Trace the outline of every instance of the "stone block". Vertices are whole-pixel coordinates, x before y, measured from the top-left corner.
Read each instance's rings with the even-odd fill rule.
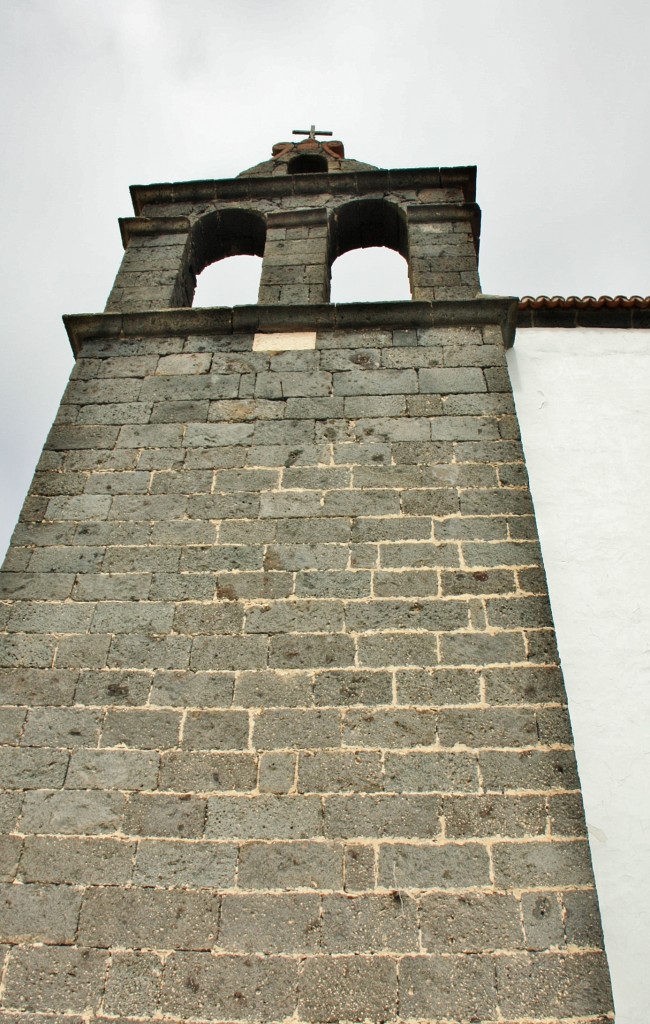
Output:
[[[393,748],[430,747],[436,744],[436,733],[437,717],[435,712],[424,710],[415,710],[400,708],[385,709],[350,709],[344,713],[342,739],[343,745],[348,747]]]
[[[521,844],[496,843],[493,848],[495,880],[498,886],[520,888],[527,886],[544,886],[555,887],[593,884],[593,877],[587,839],[568,842],[556,841],[540,841]]]
[[[534,892],[521,894],[521,903],[523,923],[526,940],[526,948],[530,950],[544,950],[563,947],[565,943],[565,934],[561,908],[558,898],[558,894],[554,892]]]
[[[338,633],[343,631],[343,604],[331,600],[321,601],[300,600],[288,602],[278,602],[262,605],[249,609],[246,614],[245,629],[246,633],[267,633],[271,634],[284,633]]]
[[[237,705],[256,708],[291,707],[308,705],[312,704],[312,684],[310,674],[301,672],[286,672],[279,670],[263,670],[238,672],[233,702]]]
[[[476,632],[457,633],[442,636],[440,644],[442,663],[449,665],[484,665],[526,661],[526,649],[523,634],[519,632],[504,632],[491,634]]]
[[[425,666],[437,663],[437,654],[436,637],[430,634],[406,633],[384,633],[360,637],[358,642],[359,662],[362,666],[373,666],[377,667],[418,665]]]
[[[533,711],[524,708],[512,709],[450,709],[440,712],[438,722],[438,733],[442,746],[451,747],[458,744],[474,748],[489,747],[524,747],[536,745],[538,741],[537,723]]]
[[[549,798],[549,817],[551,824],[551,831],[554,836],[583,836],[587,826],[584,820],[584,810],[582,806],[582,799],[578,793],[568,793]]]
[[[129,948],[176,948],[200,950],[212,948],[216,943],[219,917],[220,897],[211,892],[199,892],[134,887],[122,889],[108,887],[92,888],[86,891],[81,909],[78,937],[80,944],[96,948],[106,948],[114,946]]]
[[[182,747],[192,750],[241,750],[247,748],[249,733],[249,717],[246,712],[225,710],[216,710],[212,711],[193,711],[188,713],[184,723]]]
[[[499,1000],[502,1012],[510,1017],[534,1017],[543,1014],[564,1017],[593,1017],[612,1013],[613,1006],[605,955],[599,952],[570,955],[549,952],[521,954],[517,956],[499,958],[496,965]]]
[[[329,635],[291,634],[273,636],[270,641],[269,656],[269,665],[279,668],[341,667],[355,664],[355,647],[352,638],[344,634],[333,633]]]
[[[416,952],[419,946],[417,903],[414,899],[396,892],[389,895],[373,895],[353,896],[335,894],[323,896],[322,937],[323,950],[332,954],[389,952],[393,953]]]
[[[259,792],[279,794],[285,794],[295,789],[296,766],[297,758],[295,753],[270,751],[261,755],[259,759]]]
[[[17,744],[20,740],[23,733],[27,715],[26,708],[2,708],[0,711],[0,744]],[[48,718],[50,713],[48,709],[45,713]],[[38,720],[38,712],[42,709],[38,709],[36,713]]]
[[[369,572],[345,570],[337,572],[319,571],[306,571],[297,573],[295,584],[295,593],[297,597],[350,598],[360,598],[371,597],[371,576]]]
[[[66,751],[47,749],[2,747],[0,751],[0,774],[5,789],[31,789],[36,790],[46,787],[54,789],[61,787],[65,778],[70,755]]]
[[[56,642],[51,639],[44,639],[30,634],[0,635],[0,667],[35,668],[46,668],[51,666],[56,648]]]
[[[374,589],[376,597],[428,597],[437,596],[439,591],[438,574],[435,570],[422,569],[409,571],[380,571],[374,573]]]
[[[22,840],[19,836],[0,835],[0,881],[5,882],[11,882],[15,879],[16,872],[22,849]]]
[[[157,783],[159,759],[157,753],[152,752],[124,750],[77,750],[72,755],[66,779],[66,789],[128,790],[155,789]]]
[[[558,667],[524,666],[526,667],[491,669],[486,671],[485,678],[489,704],[527,704],[564,703],[566,699],[561,673]]]
[[[33,948],[18,948],[13,951],[7,970],[4,997],[5,1008],[26,1011],[41,1011],[83,1014],[99,1008],[103,992],[107,961],[106,953],[100,950],[61,946],[45,946]]]
[[[294,586],[292,573],[259,571],[261,572],[234,572],[218,573],[217,578],[217,598],[225,600],[254,599],[278,599],[290,596],[293,592]]]
[[[115,601],[126,600],[130,601],[141,600],[148,598],[151,582],[151,573],[144,573],[104,574],[81,573],[77,578],[74,590],[75,599],[81,601]]]
[[[459,844],[447,843],[443,845],[423,844],[381,844],[379,851],[379,883],[382,887],[391,888],[452,889],[470,887],[491,887],[488,852],[481,844]]]
[[[158,784],[158,789],[186,792],[250,791],[255,788],[257,780],[257,763],[255,757],[250,754],[178,752],[174,751],[162,755],[160,776]]]
[[[166,671],[162,670],[155,672],[151,692],[151,705],[166,705],[185,708],[192,707],[201,707],[205,708],[229,706],[232,701],[234,682],[234,673],[220,672],[208,672]]]
[[[522,752],[488,751],[480,753],[479,761],[485,787],[487,792],[530,791],[539,791],[580,788],[573,751],[535,751],[531,750]]]
[[[343,396],[362,395],[402,395],[415,393],[419,390],[416,371],[412,369],[401,370],[389,369],[383,370],[363,369],[334,373],[332,377],[334,394]]]
[[[156,369],[156,374],[163,375],[190,374],[201,374],[206,373],[210,369],[212,358],[211,354],[207,353],[186,353],[163,356],[159,359]]]
[[[482,953],[494,950],[523,948],[524,936],[520,918],[519,905],[513,896],[491,893],[454,895],[442,894],[428,895],[422,899],[421,916],[422,942],[424,950],[433,953]]]
[[[439,813],[441,800],[435,795],[369,794],[368,795],[332,796],[326,797],[323,802],[325,836],[333,838],[414,838],[429,839],[436,838],[440,833]]]
[[[497,994],[494,976],[494,959],[489,956],[460,955],[451,957],[433,956],[405,957],[400,963],[400,1009],[404,1016],[419,1019],[435,1019],[449,1016],[461,1020],[478,1020],[496,1018]]]
[[[418,371],[419,389],[422,393],[449,394],[485,392],[488,388],[481,369],[472,367],[466,368],[423,368]]]
[[[344,888],[346,892],[357,892],[375,888],[376,860],[374,847],[368,844],[346,844],[344,856]]]
[[[133,880],[140,885],[149,886],[177,887],[197,889],[210,889],[231,888],[234,884],[238,849],[234,845],[222,843],[143,839],[138,844]]]
[[[55,633],[77,633],[86,631],[89,627],[95,608],[93,604],[78,603],[38,602],[16,601],[7,627],[15,632]]]
[[[255,635],[244,637],[231,636],[211,637],[196,637],[192,642],[190,665],[193,670],[234,670],[260,668],[266,666],[268,637]],[[159,666],[161,667],[184,667],[177,666]]]
[[[294,1012],[297,998],[298,962],[281,956],[217,955],[175,952],[167,960],[164,971],[161,1004],[162,1013],[179,1019],[195,1016],[234,1021],[278,1020],[290,1017]]]
[[[355,633],[386,630],[432,631],[451,630],[468,626],[468,608],[463,602],[454,602],[430,600],[428,601],[375,601],[371,603],[351,603],[346,608],[346,624],[349,631]]]
[[[178,669],[187,667],[190,655],[191,638],[182,636],[156,636],[136,634],[125,634],[114,637],[111,642],[108,663],[110,668]]]
[[[383,786],[381,758],[379,752],[341,751],[314,750],[313,752],[301,752],[299,756],[298,769],[298,791],[302,793],[371,792],[381,790]]]
[[[443,803],[443,811],[445,818],[446,835],[453,839],[462,839],[475,837],[484,838],[499,836],[518,838],[525,837],[543,837],[546,829],[546,812],[544,797],[518,796],[483,795],[477,796],[457,796],[446,798]]]
[[[458,547],[454,544],[436,544],[425,542],[405,542],[403,543],[387,543],[382,545],[380,549],[380,557],[382,568],[424,568],[458,566]]]
[[[385,789],[396,793],[405,792],[443,793],[448,792],[476,792],[478,788],[478,779],[476,758],[470,754],[457,753],[410,751],[406,753],[387,752],[384,757],[385,763]]]
[[[323,834],[323,822],[320,800],[313,796],[280,796],[265,794],[254,799],[243,796],[217,796],[209,798],[205,834],[206,838],[239,840],[256,839],[309,839]]]
[[[288,842],[245,842],[240,847],[238,874],[238,884],[243,889],[289,889],[300,888],[326,889],[341,889],[343,880],[343,845],[335,842],[292,841]]]
[[[42,942],[53,945],[71,944],[75,939],[82,893],[63,885],[17,884],[1,884],[0,889],[0,932],[5,942],[18,943]]]
[[[146,703],[151,686],[151,673],[143,670],[131,672],[127,670],[94,671],[88,670],[79,673],[79,680],[75,693],[75,703],[82,705],[98,705],[103,707],[109,705],[138,706]]]
[[[130,709],[112,709],[107,711],[102,732],[102,747],[126,746],[143,749],[155,749],[177,746],[181,720],[179,712],[169,711]]]
[[[253,746],[258,749],[267,749],[329,747],[338,747],[341,742],[341,727],[339,710],[330,709],[291,710],[263,708],[254,720],[253,733]]]
[[[577,946],[602,948],[603,940],[597,896],[595,890],[577,890],[568,892],[562,894],[561,899],[564,906],[564,926],[567,944]]]
[[[60,838],[35,835],[26,837],[20,863],[20,872],[24,882],[67,883],[73,885],[125,884],[130,881],[135,847],[133,843],[120,839],[107,839],[94,836],[87,838]]]
[[[347,706],[359,704],[371,705],[392,703],[392,678],[389,672],[356,670],[342,671],[334,670],[315,673],[314,698],[316,705],[340,705]]]
[[[102,669],[106,666],[111,640],[111,636],[102,634],[86,635],[81,634],[62,637],[58,643],[56,653],[56,668]]]
[[[94,835],[101,835],[119,831],[125,808],[125,798],[121,793],[96,791],[70,790],[55,792],[41,789],[26,794],[22,812],[21,825],[24,833]]]
[[[346,570],[350,553],[347,545],[340,544],[318,543],[314,537],[313,543],[275,544],[268,545],[264,557],[264,568],[270,571],[295,571],[312,569],[327,570]]]
[[[320,943],[320,897],[316,895],[291,893],[292,894],[227,894],[223,897],[219,930],[219,947],[231,952],[274,954],[311,953],[318,951]]]
[[[110,1015],[131,1015],[135,1017],[154,1016],[157,1011],[162,970],[162,959],[154,953],[113,952],[103,1003],[104,1012]]]
[[[183,838],[199,838],[203,837],[206,809],[206,799],[185,795],[173,795],[137,793],[131,796],[125,811],[123,830],[127,835],[176,839]]]
[[[299,1015],[304,1021],[323,1022],[334,1022],[344,1019],[350,1021],[384,1021],[395,1014],[397,1003],[397,981],[395,964],[390,958],[357,956],[325,957],[311,957],[304,961],[300,982]]]

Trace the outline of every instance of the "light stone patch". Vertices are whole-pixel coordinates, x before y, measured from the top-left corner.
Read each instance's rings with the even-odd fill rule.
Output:
[[[281,332],[277,333],[256,333],[253,342],[253,352],[276,352],[292,350],[310,350],[316,348],[316,332]]]

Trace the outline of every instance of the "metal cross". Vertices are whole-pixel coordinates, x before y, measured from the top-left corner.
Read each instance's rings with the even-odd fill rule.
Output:
[[[315,140],[316,135],[332,136],[333,133],[330,131],[326,131],[316,130],[314,124],[312,124],[309,130],[293,130],[291,134],[300,135],[306,135],[311,140]]]

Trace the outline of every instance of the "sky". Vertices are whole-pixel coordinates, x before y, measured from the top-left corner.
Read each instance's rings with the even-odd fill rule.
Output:
[[[0,169],[0,327],[4,370],[0,378],[0,549],[8,540],[73,361],[60,315],[102,310],[123,252],[116,217],[131,215],[129,184],[228,177],[269,157],[272,145],[314,122],[345,142],[347,156],[383,167],[478,165],[478,200],[483,212],[480,266],[483,291],[492,294],[649,294],[647,179],[650,6],[634,0],[465,0],[461,6],[444,0],[327,0],[102,0],[0,0],[0,136],[4,143]],[[515,350],[516,390],[527,453],[534,454],[542,407],[536,400],[539,373],[544,372],[545,414],[552,408],[569,436],[577,427],[578,396],[592,416],[638,456],[640,404],[625,399],[629,387],[648,379],[650,341],[633,352],[604,340],[595,347],[561,332],[553,342],[522,333]],[[623,938],[626,918],[607,936],[620,1024],[641,1024],[644,974]],[[537,456],[537,480],[529,459],[543,542],[544,487],[561,487],[562,444]],[[553,609],[569,616],[559,634],[568,637],[584,599],[560,570],[550,573]],[[647,681],[647,654],[641,642],[634,678]],[[596,429],[581,441],[596,456],[604,438]],[[239,301],[239,279],[225,288],[224,305]],[[594,459],[583,458],[578,475],[602,472]],[[569,507],[557,488],[548,515]],[[636,555],[628,583],[640,576],[644,556]],[[644,798],[632,786],[629,806],[639,808]],[[634,948],[650,944],[650,924]],[[631,503],[640,501],[640,466]],[[592,502],[604,510],[607,487]],[[650,897],[644,884],[646,922],[650,917]],[[582,745],[598,760],[596,741]],[[560,550],[559,566],[572,560]],[[597,612],[606,622],[607,603]]]

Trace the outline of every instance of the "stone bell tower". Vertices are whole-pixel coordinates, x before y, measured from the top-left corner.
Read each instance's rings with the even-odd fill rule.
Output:
[[[121,221],[125,256],[104,313],[65,317],[77,361],[3,567],[0,612],[2,716],[2,1006],[7,1021],[282,1021],[600,1022],[611,1019],[612,1005],[566,703],[504,352],[513,339],[517,300],[480,295],[477,268],[480,223],[473,168],[383,170],[345,158],[343,146],[311,128],[303,142],[276,144],[271,158],[233,179],[133,187],[135,216]],[[389,246],[407,259],[413,300],[329,305],[330,266],[342,252],[367,246]],[[190,309],[196,277],[210,263],[238,253],[263,256],[259,303],[245,308]]]

